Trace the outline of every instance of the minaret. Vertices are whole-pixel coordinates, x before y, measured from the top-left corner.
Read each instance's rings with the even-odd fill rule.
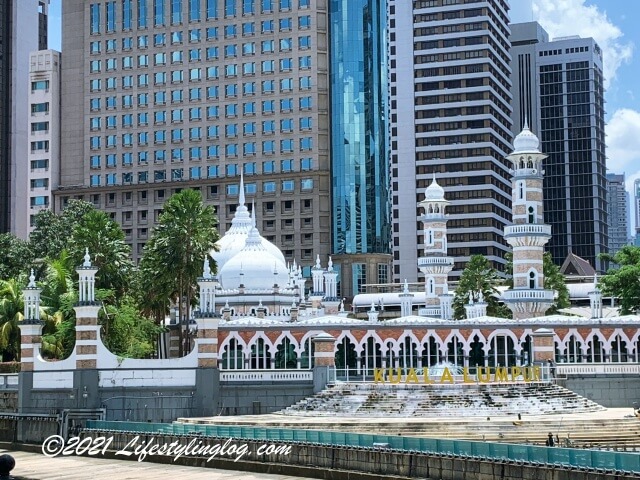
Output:
[[[211,317],[216,316],[216,301],[215,297],[216,293],[215,291],[217,284],[217,279],[212,275],[208,254],[205,258],[203,268],[203,275],[197,281],[200,288],[199,307],[200,315],[204,317]]]
[[[513,248],[513,288],[504,292],[503,299],[506,305],[512,310],[514,320],[521,320],[543,315],[553,302],[554,294],[553,290],[544,290],[543,260],[544,246],[551,237],[551,226],[544,224],[543,205],[543,161],[547,156],[540,152],[538,139],[530,130],[526,122],[523,129],[514,140],[514,151],[506,158],[513,163],[512,196],[513,225],[505,227],[505,239]]]
[[[432,182],[425,191],[425,199],[418,205],[425,210],[422,216],[424,239],[424,256],[418,259],[418,267],[425,276],[426,308],[420,311],[420,315],[443,318],[444,311],[441,307],[441,301],[439,297],[448,293],[448,274],[452,270],[454,262],[452,257],[447,257],[447,249],[446,226],[447,220],[445,209],[449,202],[445,198],[443,188],[438,185],[434,174]]]
[[[591,319],[599,319],[603,317],[603,312],[602,293],[598,287],[597,274],[594,274],[594,290],[589,292],[588,295],[590,300],[591,314]]]
[[[404,317],[412,315],[412,311],[413,301],[414,294],[410,293],[407,280],[405,279],[403,291],[399,296],[400,298],[401,313],[401,317]]]

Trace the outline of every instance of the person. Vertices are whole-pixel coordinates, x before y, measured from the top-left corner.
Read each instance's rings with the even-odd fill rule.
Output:
[[[545,445],[549,447],[553,447],[555,444],[554,438],[552,433],[551,431],[548,435],[548,437],[545,443]]]
[[[0,455],[0,480],[11,480],[14,478],[10,474],[11,470],[15,467],[15,459],[11,455],[7,454],[2,454],[4,455]]]
[[[555,378],[556,371],[554,362],[550,359],[548,359],[548,364],[551,378]]]

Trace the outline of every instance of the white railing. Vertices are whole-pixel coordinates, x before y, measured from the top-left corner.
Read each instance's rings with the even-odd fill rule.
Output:
[[[438,317],[438,319],[441,315],[441,308],[439,307],[432,307],[428,308],[420,308],[418,312],[419,317],[420,316],[429,317]]]
[[[15,373],[17,374],[0,374],[0,388],[10,388],[17,387],[19,383],[19,374]]]
[[[547,301],[553,301],[554,297],[554,290],[532,290],[524,289],[522,290],[508,290],[504,291],[502,296],[504,300],[520,300],[527,301],[529,300],[534,301],[538,300]]]
[[[453,265],[453,257],[418,257],[418,266],[433,265]]]
[[[309,370],[239,370],[237,371],[224,371],[220,373],[220,380],[230,382],[261,381],[313,381],[313,372]]]
[[[597,374],[612,374],[635,375],[640,375],[640,364],[634,363],[597,363],[593,364],[575,363],[567,364],[559,363],[555,365],[557,373],[561,375],[581,375],[586,374],[590,375]]]
[[[505,236],[514,235],[551,235],[551,226],[544,224],[518,224],[518,225],[505,226],[504,232]]]

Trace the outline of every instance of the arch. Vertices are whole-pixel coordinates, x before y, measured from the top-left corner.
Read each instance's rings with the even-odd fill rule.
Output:
[[[298,368],[298,357],[295,346],[295,338],[293,342],[291,337],[288,335],[283,337],[282,341],[276,344],[275,363],[275,369],[293,369]]]
[[[440,361],[441,347],[437,339],[432,335],[427,335],[420,344],[421,348],[421,361],[422,367],[429,367],[438,364]]]
[[[516,357],[514,336],[503,333],[492,335],[489,341],[488,366],[496,367],[501,366],[511,366],[516,365]]]
[[[532,159],[533,158],[529,156],[527,160],[527,168],[531,168],[530,169],[534,168],[534,163]]]
[[[629,343],[627,336],[620,332],[616,332],[610,339],[609,356],[609,362],[628,362],[630,354],[628,347]]]
[[[357,354],[355,348],[356,343],[352,339],[351,335],[341,335],[341,340],[337,344],[337,349],[335,359],[336,371],[341,370],[343,375],[355,374],[357,366]]]
[[[569,363],[577,363],[582,361],[582,354],[584,342],[578,332],[574,330],[575,331],[570,331],[569,335],[565,339],[563,343],[561,351],[561,355],[562,361]]]
[[[377,335],[371,334],[367,334],[363,339],[361,343],[361,373],[364,375],[373,375],[373,368],[382,368],[383,364],[383,360],[381,342]]]
[[[533,206],[531,205],[529,205],[527,209],[527,220],[529,224],[532,224],[536,223],[535,220],[535,210]]]
[[[469,346],[469,367],[473,367],[486,366],[486,359],[484,354],[486,345],[484,339],[480,335],[476,333],[471,339]]]
[[[528,288],[531,289],[537,289],[538,287],[538,273],[535,269],[531,268],[528,272]]]
[[[405,368],[405,369],[418,367],[418,346],[419,344],[413,335],[405,335],[399,342],[400,345],[398,358],[399,366]]]
[[[258,337],[255,342],[251,345],[250,354],[250,359],[249,363],[251,369],[268,369],[272,368],[272,357],[268,343],[263,337]]]
[[[605,341],[604,337],[602,336],[600,332],[593,332],[587,337],[586,344],[587,348],[585,357],[584,361],[592,363],[600,363],[604,361],[604,357],[605,351],[604,347]]]
[[[245,367],[244,346],[241,340],[232,336],[221,349],[222,353],[221,358],[221,369],[227,369],[231,370],[238,369],[244,369]]]

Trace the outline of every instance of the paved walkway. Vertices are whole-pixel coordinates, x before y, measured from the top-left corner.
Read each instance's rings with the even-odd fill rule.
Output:
[[[81,480],[105,478],[110,478],[120,480],[141,480],[167,478],[174,480],[300,480],[311,480],[307,478],[216,469],[157,464],[146,462],[139,463],[132,461],[103,459],[95,457],[64,457],[48,458],[40,454],[17,451],[0,450],[0,454],[9,453],[16,459],[16,467],[11,473],[17,477],[22,477],[32,480]]]

